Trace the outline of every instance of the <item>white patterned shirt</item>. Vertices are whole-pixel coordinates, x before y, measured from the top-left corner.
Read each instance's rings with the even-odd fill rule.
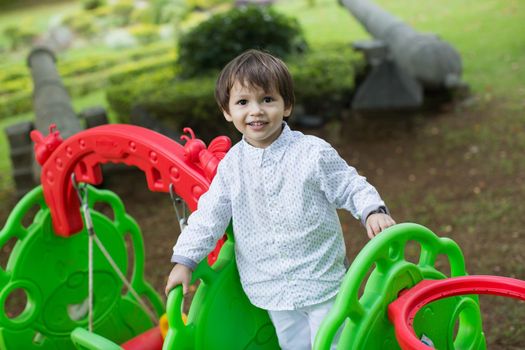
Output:
[[[193,268],[211,252],[232,218],[235,246],[235,255],[242,286],[252,304],[266,310],[290,310],[320,303],[336,295],[345,272],[345,247],[341,227],[336,209],[343,208],[349,211],[357,218],[365,220],[370,212],[385,205],[375,188],[371,185],[341,158],[335,149],[321,139],[292,131],[285,123],[280,137],[267,148],[255,148],[243,140],[232,147],[220,164],[208,191],[199,198],[198,209],[189,217],[188,225],[183,231],[173,249],[172,261]]]

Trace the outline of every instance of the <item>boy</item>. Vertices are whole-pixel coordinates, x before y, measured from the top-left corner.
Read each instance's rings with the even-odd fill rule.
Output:
[[[282,119],[290,116],[294,103],[293,82],[285,63],[269,54],[250,49],[227,64],[217,80],[215,96],[226,120],[232,123],[244,137],[227,154],[220,164],[216,175],[208,191],[200,198],[198,208],[189,218],[187,227],[181,234],[173,250],[172,262],[176,263],[168,278],[166,293],[181,283],[186,294],[192,270],[211,251],[231,220],[234,228],[236,261],[244,291],[253,304],[268,311],[275,328],[282,349],[310,349],[320,324],[332,305],[345,272],[345,246],[336,208],[344,208],[363,221],[370,239],[394,223],[377,191],[338,155],[330,145],[321,139],[291,130]]]

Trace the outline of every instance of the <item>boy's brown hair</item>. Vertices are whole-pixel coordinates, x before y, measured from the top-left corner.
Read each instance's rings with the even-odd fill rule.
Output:
[[[215,98],[221,110],[225,111],[229,113],[229,105],[230,91],[235,82],[238,81],[244,85],[261,87],[265,92],[269,92],[275,89],[279,92],[284,101],[285,108],[293,107],[295,102],[293,87],[293,80],[289,71],[284,62],[268,53],[253,49],[250,49],[241,54],[228,63],[223,69],[218,77],[215,89]]]

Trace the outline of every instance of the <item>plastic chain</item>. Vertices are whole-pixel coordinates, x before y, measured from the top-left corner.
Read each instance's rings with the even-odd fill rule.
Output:
[[[38,131],[32,131],[31,137],[35,143],[35,153],[39,162],[42,166],[41,181],[46,202],[50,209],[56,234],[67,237],[81,230],[83,226],[79,211],[79,202],[71,183],[71,175],[74,171],[77,181],[92,184],[100,184],[102,180],[100,165],[107,162],[120,163],[138,167],[145,173],[148,187],[151,191],[162,192],[169,192],[170,184],[173,184],[175,191],[187,204],[191,211],[196,209],[198,199],[207,189],[220,161],[231,146],[231,140],[225,136],[220,136],[213,140],[208,148],[201,140],[197,139],[190,128],[183,129],[191,135],[182,137],[187,141],[184,147],[171,139],[156,132],[138,126],[111,124],[84,130],[63,141],[53,124],[50,128],[50,134],[45,137]]]
[[[453,296],[469,294],[485,294],[502,296],[525,300],[525,281],[512,278],[496,276],[476,275],[472,276],[457,277],[441,280],[424,280],[411,289],[402,294],[402,296],[389,305],[388,312],[389,317],[394,324],[396,337],[403,350],[423,350],[432,348],[423,344],[416,336],[412,326],[417,313],[423,307],[427,304],[437,300]]]
[[[457,244],[448,238],[440,238],[423,226],[404,222],[389,228],[373,239],[361,250],[347,272],[333,307],[321,325],[314,343],[314,350],[329,349],[338,330],[342,327],[338,347],[346,349],[398,349],[393,324],[387,319],[387,309],[389,304],[396,299],[401,291],[412,287],[424,279],[442,279],[448,276],[438,270],[435,263],[438,255],[443,255],[448,259],[452,276],[462,276],[466,274],[463,256]],[[425,317],[418,319],[415,325],[418,334],[427,334],[433,339],[440,339],[437,345],[442,345],[449,333],[448,325],[450,318],[460,317],[460,334],[467,324],[476,324],[474,340],[461,337],[460,342],[484,343],[477,300],[467,297],[445,300],[440,305],[429,305],[423,313]],[[409,262],[405,257],[405,246],[411,241],[416,242],[421,249],[418,263]],[[472,311],[468,316],[475,319],[471,322],[464,322],[465,313],[459,311],[466,308]],[[361,297],[359,292],[364,287]]]

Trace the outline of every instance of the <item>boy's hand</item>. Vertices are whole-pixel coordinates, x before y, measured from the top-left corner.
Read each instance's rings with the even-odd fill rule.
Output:
[[[368,236],[371,240],[373,238],[383,230],[387,228],[396,224],[394,220],[387,214],[380,213],[376,213],[368,216],[366,223],[366,228]]]
[[[168,297],[169,292],[178,285],[182,285],[184,295],[188,294],[189,287],[190,281],[191,283],[192,270],[188,267],[182,264],[176,264],[173,268],[169,275],[166,287],[165,288],[165,293]]]

